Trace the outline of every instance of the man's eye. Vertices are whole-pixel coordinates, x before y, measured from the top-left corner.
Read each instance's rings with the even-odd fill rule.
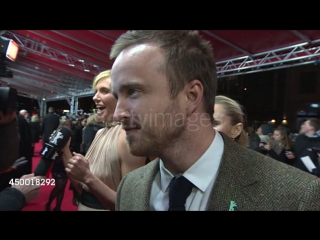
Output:
[[[129,95],[132,95],[137,93],[137,90],[133,89],[129,89],[128,93],[129,91]]]
[[[219,121],[215,120],[213,122],[213,126],[217,126],[221,123]]]

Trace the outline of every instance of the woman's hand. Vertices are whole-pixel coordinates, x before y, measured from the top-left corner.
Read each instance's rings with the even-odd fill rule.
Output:
[[[82,182],[84,183],[87,177],[91,174],[88,161],[83,155],[73,152],[74,156],[70,159],[69,160],[66,169],[65,169],[69,177],[80,182]]]

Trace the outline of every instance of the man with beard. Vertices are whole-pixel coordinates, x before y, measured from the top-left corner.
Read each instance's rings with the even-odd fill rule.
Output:
[[[129,173],[122,179],[117,191],[116,210],[125,211],[137,210],[142,211],[177,211],[230,210],[251,211],[298,210],[320,210],[320,180],[316,177],[251,150],[241,147],[222,133],[213,129],[213,112],[217,86],[216,67],[211,45],[195,31],[179,30],[140,30],[138,31],[129,31],[118,38],[112,48],[110,57],[115,59],[111,72],[111,87],[118,100],[114,115],[115,121],[121,121],[131,153],[137,156],[157,156],[158,158],[147,165]]]

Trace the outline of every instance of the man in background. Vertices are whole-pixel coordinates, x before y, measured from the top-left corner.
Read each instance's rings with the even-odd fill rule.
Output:
[[[317,152],[312,148],[316,148],[320,149],[320,120],[316,118],[310,118],[303,122],[300,128],[300,135],[296,139],[293,146],[293,151],[286,152],[287,158],[291,159],[295,167],[311,174],[315,175],[320,176],[320,169],[318,157],[319,158]],[[309,157],[313,164],[314,168],[309,170],[301,158]]]
[[[55,110],[53,107],[49,107],[48,112],[43,118],[41,128],[42,141],[43,147],[45,146],[44,144],[49,142],[49,139],[52,133],[57,129],[60,124],[60,120],[59,116],[55,114]]]
[[[0,146],[1,150],[0,157],[0,172],[9,169],[19,157],[19,145],[20,137],[18,133],[18,127],[16,119],[16,111],[17,107],[16,102],[17,96],[17,92],[15,89],[7,87],[0,87]]]
[[[25,203],[33,199],[39,195],[40,185],[17,185],[10,187],[9,181],[15,177],[15,171],[20,167],[15,164],[19,156],[19,150],[20,140],[18,127],[16,117],[17,96],[17,92],[15,89],[7,87],[0,87],[0,182],[1,186],[0,193],[0,211],[20,211],[24,207]],[[32,174],[22,176],[22,179],[28,179],[35,182],[36,179],[41,179],[41,177],[36,177]]]
[[[20,136],[19,149],[19,158],[24,157],[28,162],[28,163],[18,169],[16,172],[15,178],[19,178],[24,175],[26,174],[30,174],[32,171],[32,165],[33,149],[32,144],[31,131],[30,126],[26,118],[26,114],[22,115],[21,114],[17,114],[16,118],[18,126],[19,136]]]
[[[23,109],[19,111],[19,115],[26,119],[27,122],[30,122],[30,116],[28,111],[24,109]]]

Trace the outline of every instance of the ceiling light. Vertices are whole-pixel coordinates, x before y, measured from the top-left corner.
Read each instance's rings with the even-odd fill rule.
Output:
[[[2,55],[14,62],[16,60],[19,50],[19,45],[11,39],[6,38],[1,36],[0,39],[0,55]]]

